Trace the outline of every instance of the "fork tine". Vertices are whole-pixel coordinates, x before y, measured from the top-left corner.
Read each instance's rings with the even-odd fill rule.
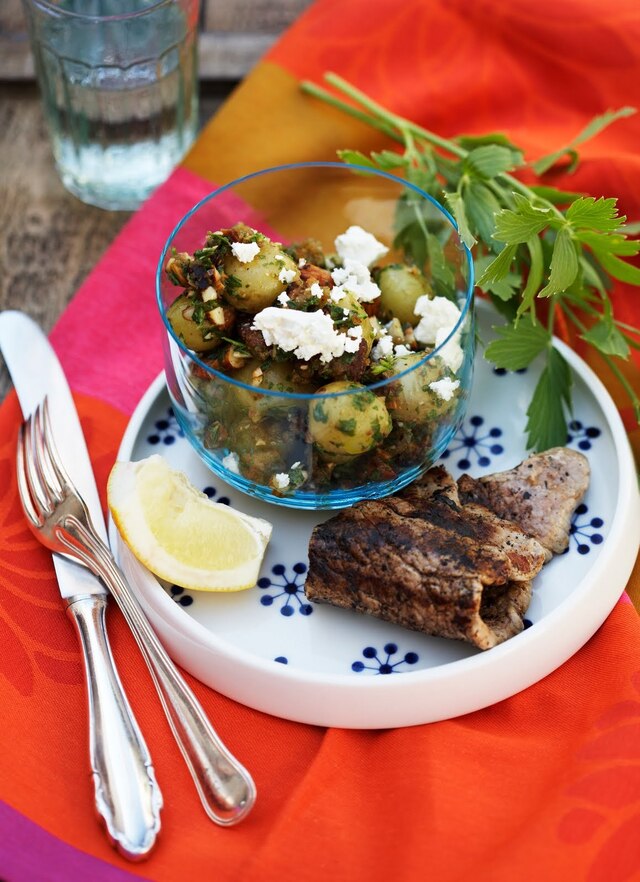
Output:
[[[48,400],[46,396],[35,411],[36,429],[36,446],[39,462],[46,486],[53,496],[56,502],[62,501],[64,494],[64,485],[71,483],[61,464],[54,440],[49,417]]]
[[[24,473],[31,497],[37,509],[46,517],[52,512],[51,502],[47,493],[38,457],[36,443],[36,426],[35,419],[36,412],[29,416],[23,425],[24,429]]]
[[[73,487],[73,482],[67,472],[62,461],[56,445],[52,427],[48,399],[46,395],[43,402],[43,434],[45,443],[48,449],[51,463],[57,478],[61,486],[67,485]]]
[[[19,429],[16,457],[16,469],[19,495],[23,510],[27,518],[34,527],[40,527],[44,520],[40,513],[35,508],[30,487],[30,483],[27,477],[26,458],[25,450],[27,433],[25,429],[26,424],[24,422]]]

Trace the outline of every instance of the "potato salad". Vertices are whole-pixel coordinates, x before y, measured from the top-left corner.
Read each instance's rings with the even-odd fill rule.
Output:
[[[370,481],[392,480],[400,471],[421,462],[439,426],[455,408],[461,392],[459,372],[464,359],[463,342],[457,327],[462,314],[454,299],[436,295],[420,267],[390,260],[388,248],[362,227],[352,226],[336,237],[330,253],[315,239],[284,245],[241,222],[231,227],[208,233],[203,247],[193,253],[172,253],[165,265],[166,276],[181,290],[165,312],[174,333],[199,359],[190,363],[190,380],[199,398],[199,412],[206,414],[202,443],[218,454],[224,467],[281,495],[301,488],[350,487]]]

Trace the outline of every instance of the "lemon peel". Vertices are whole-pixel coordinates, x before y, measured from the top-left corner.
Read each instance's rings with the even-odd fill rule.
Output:
[[[161,456],[155,454],[137,462],[116,462],[109,477],[107,491],[109,509],[120,534],[133,553],[149,570],[162,579],[190,590],[215,591],[237,591],[253,587],[256,583],[262,561],[272,530],[272,525],[265,520],[248,516],[226,505],[214,502],[196,488],[182,472],[173,470]]]

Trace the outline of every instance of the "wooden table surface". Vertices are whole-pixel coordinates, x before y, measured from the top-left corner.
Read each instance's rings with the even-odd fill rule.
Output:
[[[0,309],[17,308],[29,313],[48,332],[92,268],[130,216],[127,212],[112,212],[85,205],[64,189],[55,171],[36,83],[20,0],[0,0],[0,231]],[[235,86],[290,23],[310,4],[310,0],[203,0],[199,46],[201,124],[210,118]],[[12,384],[0,358],[0,401]]]

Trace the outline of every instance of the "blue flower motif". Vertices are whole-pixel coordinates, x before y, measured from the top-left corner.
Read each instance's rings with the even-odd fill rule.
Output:
[[[493,373],[495,376],[502,377],[507,375],[511,373],[522,374],[527,372],[527,368],[521,368],[514,371],[508,371],[507,369],[500,367],[493,367]]]
[[[583,451],[587,451],[591,449],[593,441],[602,435],[601,429],[595,427],[588,427],[578,420],[572,420],[568,426],[567,444],[576,441],[579,449]]]
[[[264,606],[272,606],[275,601],[280,601],[280,614],[286,617],[294,615],[297,606],[298,613],[305,616],[313,614],[313,607],[306,600],[303,589],[307,567],[303,562],[293,564],[291,576],[287,575],[287,567],[282,564],[277,564],[272,567],[272,577],[261,577],[257,584],[261,590],[275,589],[276,593],[263,594],[260,598],[260,603]]]
[[[204,486],[203,491],[210,499],[214,499],[216,502],[221,504],[230,505],[230,499],[226,496],[220,496],[219,498],[215,499],[218,491],[215,487],[211,486]]]
[[[155,431],[146,438],[148,444],[155,445],[163,444],[167,446],[174,444],[178,437],[184,437],[184,433],[177,421],[172,407],[167,407],[166,416],[156,420],[154,424]]]
[[[496,456],[505,452],[502,444],[496,442],[496,439],[501,438],[503,433],[501,428],[493,427],[481,434],[481,430],[484,425],[484,418],[476,414],[460,427],[447,450],[442,455],[441,459],[446,459],[453,454],[463,452],[463,456],[457,462],[458,468],[465,470],[471,467],[473,457],[479,466],[486,467],[492,463],[489,454]]]
[[[390,658],[398,653],[398,646],[394,643],[386,643],[383,648],[384,657],[379,657],[377,648],[370,646],[364,648],[362,652],[363,657],[371,663],[367,664],[359,660],[352,663],[351,668],[354,672],[359,673],[365,670],[369,670],[373,671],[377,674],[383,675],[395,673],[403,673],[398,668],[403,665],[414,665],[419,659],[418,653],[411,651],[406,653],[393,663]]]
[[[170,588],[170,596],[174,601],[184,607],[190,606],[195,601],[191,595],[185,593],[185,589],[174,584]]]
[[[282,664],[287,665],[288,661],[287,657],[283,656],[279,656],[274,658],[274,661],[279,663]]]
[[[600,545],[604,540],[604,536],[598,531],[604,526],[604,521],[600,517],[586,518],[583,517],[588,514],[588,508],[586,504],[582,503],[576,509],[572,516],[569,538],[569,545],[563,553],[570,551],[572,540],[575,544],[579,554],[584,555],[589,553],[592,545]]]

